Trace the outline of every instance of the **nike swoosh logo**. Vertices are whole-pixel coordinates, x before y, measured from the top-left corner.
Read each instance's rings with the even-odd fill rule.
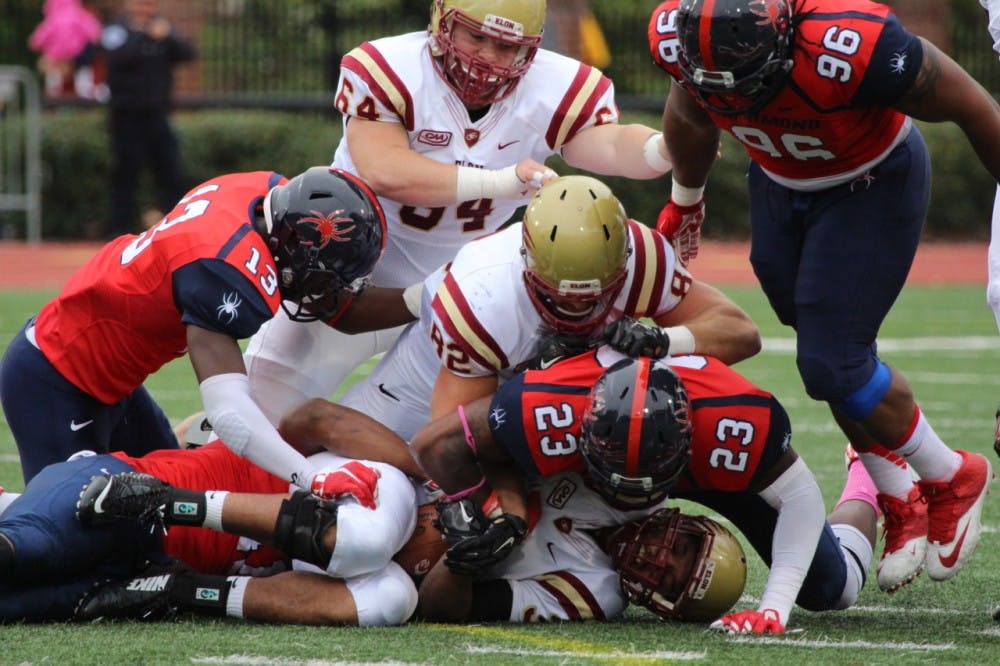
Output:
[[[80,430],[84,428],[93,423],[93,419],[77,424],[75,420],[71,420],[70,427],[71,431],[75,432]]]
[[[557,562],[556,557],[553,550],[553,545],[555,545],[551,542],[547,542],[546,546],[554,562]]]
[[[968,531],[969,525],[967,524],[951,553],[947,556],[943,556],[939,553],[938,558],[943,567],[949,568],[953,567],[957,561],[960,552]]]
[[[400,401],[398,397],[386,389],[383,383],[378,384],[378,390],[385,395],[398,402]]]
[[[519,140],[515,140],[510,142],[504,143],[498,143],[498,147],[497,145],[498,150],[502,150],[509,146],[519,142]]]
[[[540,370],[545,370],[549,368],[559,362],[564,357],[557,357],[557,358],[545,360],[540,362],[539,367]]]

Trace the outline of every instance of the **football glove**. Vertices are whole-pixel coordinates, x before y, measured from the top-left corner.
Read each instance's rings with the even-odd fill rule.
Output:
[[[785,627],[781,622],[778,612],[772,609],[766,609],[762,611],[748,610],[728,614],[710,624],[710,629],[731,634],[780,634],[785,633]]]
[[[445,565],[454,573],[462,575],[474,575],[505,559],[523,539],[527,531],[527,524],[521,517],[512,514],[504,513],[491,520],[469,499],[453,501],[438,506],[438,518],[434,525],[444,536],[450,548],[445,552]]]
[[[658,326],[646,324],[630,317],[625,316],[609,325],[601,335],[608,345],[619,352],[634,358],[640,356],[656,358],[661,358],[669,354],[670,340],[666,332]]]
[[[561,334],[553,332],[543,334],[538,347],[539,351],[534,357],[515,368],[517,372],[525,370],[545,370],[564,358],[572,357],[599,346],[603,338],[593,339],[583,336],[574,336]]]
[[[377,482],[380,477],[380,471],[359,461],[351,461],[334,470],[317,473],[312,479],[310,489],[313,494],[325,500],[340,500],[347,497],[353,497],[363,506],[369,509],[375,509],[377,505]]]
[[[696,203],[688,206],[681,206],[669,200],[658,216],[656,228],[661,233],[672,243],[682,265],[686,266],[690,260],[697,256],[700,242],[700,229],[705,216],[705,204],[703,198]]]

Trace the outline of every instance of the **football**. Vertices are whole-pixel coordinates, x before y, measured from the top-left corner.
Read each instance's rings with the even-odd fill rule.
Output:
[[[436,505],[432,503],[422,505],[418,508],[416,526],[410,538],[396,554],[393,559],[410,575],[414,582],[418,584],[434,564],[446,551],[447,545],[441,533],[434,527],[433,522],[437,517]]]

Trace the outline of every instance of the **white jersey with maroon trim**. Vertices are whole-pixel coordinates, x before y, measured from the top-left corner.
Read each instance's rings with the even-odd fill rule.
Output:
[[[440,269],[425,280],[421,314],[367,377],[353,386],[342,399],[344,404],[367,414],[408,440],[428,419],[430,397],[440,368],[468,377],[497,374],[502,381],[511,376],[519,366],[535,357],[545,325],[531,302],[522,276],[523,260],[520,253],[522,225],[518,223],[463,247],[450,265]],[[676,260],[672,248],[661,234],[635,221],[628,222],[632,250],[627,263],[628,277],[607,318],[608,323],[624,315],[635,317],[657,317],[676,307],[690,287],[692,277]]]
[[[345,127],[352,116],[380,122],[400,122],[407,132],[412,150],[441,163],[497,170],[530,158],[543,162],[581,131],[593,125],[619,122],[612,82],[593,67],[540,48],[530,68],[509,97],[491,105],[486,115],[473,122],[466,108],[437,72],[428,48],[426,31],[368,41],[344,55],[335,106],[343,114]],[[389,226],[387,249],[374,274],[375,285],[405,287],[423,278],[448,261],[464,243],[499,229],[527,199],[464,201],[446,207],[419,208],[380,198]],[[340,141],[332,165],[357,173],[346,138]]]
[[[649,514],[659,507],[636,511],[620,511],[609,506],[574,473],[567,473],[541,480],[540,497],[542,510],[539,521],[520,546],[491,572],[491,577],[505,578],[513,589],[513,599],[510,622],[535,622],[555,620],[612,620],[620,615],[626,604],[619,585],[619,575],[612,569],[610,557],[602,551],[591,531],[607,527],[615,527]]]

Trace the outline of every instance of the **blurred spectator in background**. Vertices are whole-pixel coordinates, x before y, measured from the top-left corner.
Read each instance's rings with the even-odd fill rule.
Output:
[[[106,55],[107,73],[110,96],[109,128],[113,158],[111,190],[112,201],[109,237],[134,232],[137,222],[136,192],[143,163],[148,162],[156,181],[159,210],[148,216],[153,224],[163,215],[160,211],[169,211],[185,191],[185,186],[178,141],[170,122],[174,65],[195,59],[196,52],[191,42],[177,32],[168,19],[159,14],[159,0],[124,0],[124,13],[105,28],[101,37],[101,46]]]
[[[84,97],[93,97],[98,93],[95,89],[92,65],[97,42],[101,35],[101,22],[80,0],[46,0],[43,9],[44,18],[29,37],[28,46],[39,54],[38,69],[44,79],[44,89],[47,97],[54,98],[75,94]]]
[[[605,69],[611,62],[610,50],[600,25],[590,8],[588,0],[547,0],[547,13],[541,46],[581,61],[599,69]]]

